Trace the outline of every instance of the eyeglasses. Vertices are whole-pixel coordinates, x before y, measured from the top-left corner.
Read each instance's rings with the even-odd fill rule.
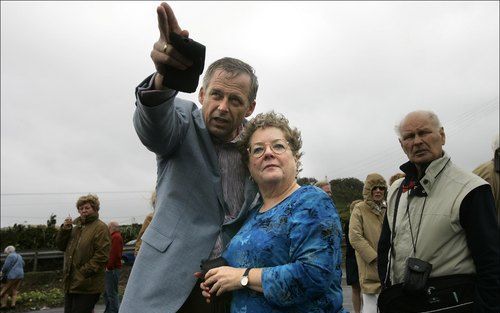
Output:
[[[377,189],[383,191],[387,190],[386,189],[386,187],[381,186],[377,186],[373,188],[372,187],[372,191],[377,190]]]
[[[276,154],[279,155],[283,153],[287,150],[288,144],[288,142],[282,139],[277,139],[269,143],[257,143],[252,146],[249,148],[247,150],[250,155],[255,158],[259,158],[263,155],[266,150],[267,146],[270,146],[271,150]]]

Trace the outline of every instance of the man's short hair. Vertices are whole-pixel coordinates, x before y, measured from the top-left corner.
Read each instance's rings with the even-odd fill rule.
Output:
[[[418,110],[409,113],[405,115],[395,127],[395,128],[396,133],[401,140],[402,135],[401,132],[401,127],[403,123],[410,114],[414,114],[416,113],[423,114],[427,115],[428,119],[435,125],[436,129],[438,129],[442,127],[442,125],[438,117],[433,111],[427,110]]]
[[[316,187],[321,188],[324,186],[329,185],[329,183],[328,182],[324,180],[325,181],[319,181],[314,184]]]
[[[114,220],[110,221],[108,226],[109,228],[110,229],[115,230],[119,230],[120,227],[118,222]]]
[[[82,206],[88,203],[95,211],[99,211],[100,207],[100,204],[99,199],[96,195],[90,194],[89,194],[85,196],[81,196],[76,203],[76,208],[78,209]]]
[[[207,89],[209,83],[212,77],[216,70],[220,69],[229,74],[230,74],[230,77],[236,77],[241,74],[246,74],[250,76],[250,88],[249,92],[248,97],[249,102],[252,103],[256,98],[258,87],[258,80],[254,70],[250,65],[238,59],[227,57],[225,57],[214,62],[209,66],[207,70],[203,79],[203,88]]]

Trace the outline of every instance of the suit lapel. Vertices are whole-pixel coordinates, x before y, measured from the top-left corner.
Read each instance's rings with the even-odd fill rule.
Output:
[[[211,137],[207,129],[203,118],[201,109],[198,109],[192,112],[193,119],[197,127],[195,127],[199,137],[201,137],[200,143],[203,145],[203,150],[207,152],[206,159],[211,171],[215,178],[215,180],[213,183],[213,187],[217,195],[221,207],[225,210],[227,205],[224,200],[221,182],[221,177],[218,159]]]

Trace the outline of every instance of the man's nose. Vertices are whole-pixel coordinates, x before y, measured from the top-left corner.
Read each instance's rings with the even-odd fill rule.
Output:
[[[218,110],[222,112],[226,112],[230,111],[228,109],[228,100],[229,99],[225,98],[219,103]]]
[[[416,134],[413,141],[414,146],[415,144],[419,144],[422,143],[422,137],[417,134]]]

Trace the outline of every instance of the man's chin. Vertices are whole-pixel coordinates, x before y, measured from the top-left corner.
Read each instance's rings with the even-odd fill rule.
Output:
[[[211,126],[213,127],[209,127],[208,130],[212,137],[216,138],[217,140],[224,141],[230,140],[230,132],[223,128],[217,127]]]

